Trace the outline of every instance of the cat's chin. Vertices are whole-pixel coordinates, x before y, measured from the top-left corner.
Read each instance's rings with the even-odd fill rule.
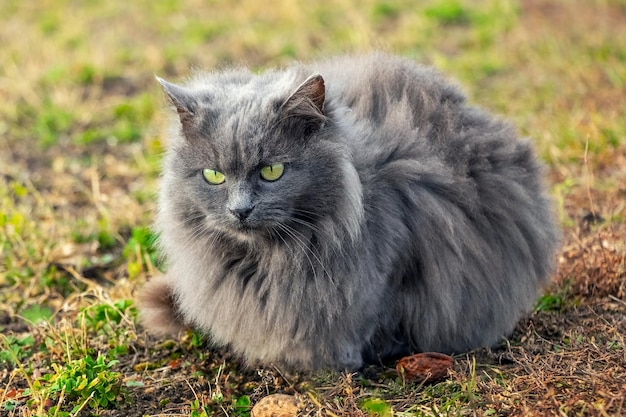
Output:
[[[227,231],[227,235],[236,240],[245,243],[251,244],[260,243],[266,241],[268,238],[267,234],[261,229],[249,226],[250,225],[241,224],[230,228]]]

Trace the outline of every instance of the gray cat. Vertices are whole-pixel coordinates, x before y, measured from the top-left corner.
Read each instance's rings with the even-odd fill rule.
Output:
[[[541,178],[541,169],[527,140],[517,140],[512,126],[466,104],[464,96],[435,71],[398,57],[376,53],[365,56],[336,58],[307,65],[301,64],[257,75],[245,69],[197,75],[183,87],[158,79],[179,115],[173,120],[164,165],[156,226],[168,273],[146,284],[140,296],[146,328],[158,333],[174,332],[186,324],[207,333],[216,344],[228,346],[250,364],[273,364],[292,369],[355,369],[368,362],[417,351],[460,352],[501,341],[531,307],[551,271],[558,235]]]

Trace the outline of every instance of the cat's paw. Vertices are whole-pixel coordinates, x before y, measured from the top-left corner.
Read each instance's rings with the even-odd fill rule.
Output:
[[[137,296],[137,299],[140,312],[140,321],[148,332],[157,335],[175,335],[185,328],[181,315],[176,306],[174,293],[172,288],[163,276],[159,276],[146,283],[140,290]]]
[[[335,359],[335,368],[342,370],[356,371],[363,366],[362,347],[359,345],[353,344],[355,345],[349,345],[341,346],[339,351]]]

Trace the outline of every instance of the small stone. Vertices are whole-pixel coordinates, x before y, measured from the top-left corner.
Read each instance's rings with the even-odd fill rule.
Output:
[[[283,394],[272,394],[263,398],[252,408],[251,417],[296,417],[302,404],[295,396]]]
[[[452,357],[441,353],[433,352],[425,352],[401,358],[397,363],[396,368],[400,376],[408,381],[433,382],[440,380],[446,377],[450,368],[451,370],[453,361]]]

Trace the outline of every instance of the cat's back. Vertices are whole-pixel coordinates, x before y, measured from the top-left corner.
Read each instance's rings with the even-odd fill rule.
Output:
[[[310,70],[321,74],[326,82],[327,101],[333,110],[348,110],[347,116],[359,122],[367,122],[374,125],[391,125],[400,123],[403,129],[419,128],[424,129],[429,123],[433,115],[439,112],[445,107],[454,107],[465,103],[465,98],[457,87],[442,77],[434,68],[421,65],[404,58],[377,52],[372,54],[339,57],[312,65]]]

